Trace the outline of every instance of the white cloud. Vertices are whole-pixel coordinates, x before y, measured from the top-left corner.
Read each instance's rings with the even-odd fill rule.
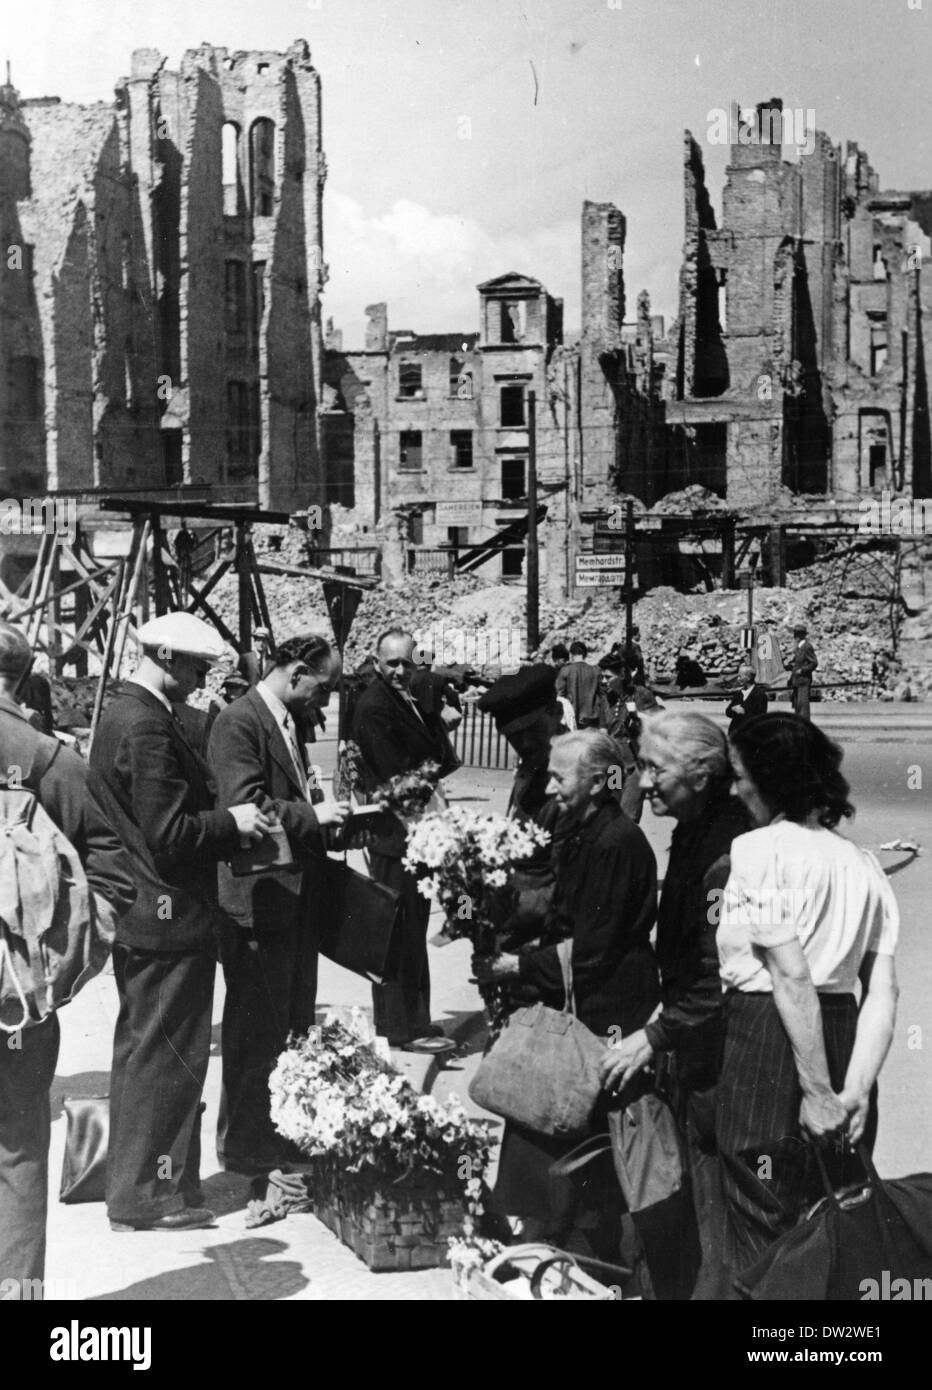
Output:
[[[389,326],[421,332],[472,332],[478,330],[477,284],[511,270],[540,280],[554,297],[564,299],[564,324],[568,334],[580,326],[580,223],[575,219],[533,229],[526,234],[507,233],[495,238],[475,219],[433,213],[428,207],[408,199],[397,199],[387,212],[368,217],[357,200],[331,188],[325,201],[325,256],[331,271],[325,293],[323,313],[342,329],[346,348],[360,348],[364,343],[365,305],[385,300],[389,307]],[[627,317],[633,319],[637,292],[645,285],[651,289],[654,311],[670,315],[675,299],[678,263],[664,264],[651,245],[640,246],[629,237],[625,260]]]
[[[526,236],[507,235],[495,239],[473,219],[435,214],[422,205],[405,199],[396,200],[388,212],[369,218],[355,199],[329,189],[326,204],[325,256],[331,270],[323,310],[343,330],[346,347],[362,346],[365,305],[384,300],[389,304],[389,326],[423,332],[475,331],[478,326],[477,284],[511,269],[541,280],[551,294],[566,299],[567,322],[578,319],[579,285],[579,227],[575,221],[537,229]]]

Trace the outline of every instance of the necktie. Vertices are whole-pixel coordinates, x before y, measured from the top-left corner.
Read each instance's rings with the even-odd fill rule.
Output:
[[[282,725],[296,771],[298,775],[298,780],[306,799],[310,800],[307,777],[297,740],[294,724],[290,715],[286,713],[283,719]]]

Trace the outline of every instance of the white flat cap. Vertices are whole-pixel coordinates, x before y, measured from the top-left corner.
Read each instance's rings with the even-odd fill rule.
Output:
[[[155,618],[143,624],[136,632],[140,646],[149,649],[162,649],[162,655],[185,654],[213,663],[228,655],[227,646],[216,630],[194,615],[186,612],[171,612]]]

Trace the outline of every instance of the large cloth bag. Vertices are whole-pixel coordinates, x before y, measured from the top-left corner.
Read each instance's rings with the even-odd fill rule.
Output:
[[[563,942],[558,948],[564,979],[566,1005],[560,1012],[541,1004],[519,1009],[509,1017],[500,1035],[482,1061],[469,1087],[469,1095],[477,1105],[518,1125],[547,1136],[571,1139],[586,1135],[601,1088],[601,1064],[607,1046],[575,1017],[572,983],[571,942]]]
[[[896,1180],[880,1180],[865,1145],[858,1145],[857,1152],[865,1171],[867,1182],[835,1192],[818,1149],[813,1149],[827,1195],[800,1217],[798,1224],[776,1241],[754,1265],[740,1273],[734,1284],[739,1293],[749,1300],[859,1301],[872,1298],[894,1298],[906,1288],[905,1297],[914,1297],[915,1281],[932,1278],[932,1174],[923,1173]]]

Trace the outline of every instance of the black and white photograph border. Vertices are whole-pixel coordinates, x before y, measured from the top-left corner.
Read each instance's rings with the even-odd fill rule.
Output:
[[[266,1],[0,0],[0,872],[0,1234],[0,1300],[62,1305],[51,1358],[160,1364],[158,1340],[93,1341],[85,1302],[490,1301],[579,1298],[645,1302],[859,1301],[857,1313],[767,1312],[734,1348],[742,1359],[843,1362],[889,1353],[876,1304],[932,1300],[932,952],[927,931],[932,727],[932,0],[270,0]],[[495,1065],[527,1023],[518,1088]],[[579,1080],[559,1087],[568,1054],[547,1039],[575,1036]],[[584,1123],[565,1117],[591,1086]]]

